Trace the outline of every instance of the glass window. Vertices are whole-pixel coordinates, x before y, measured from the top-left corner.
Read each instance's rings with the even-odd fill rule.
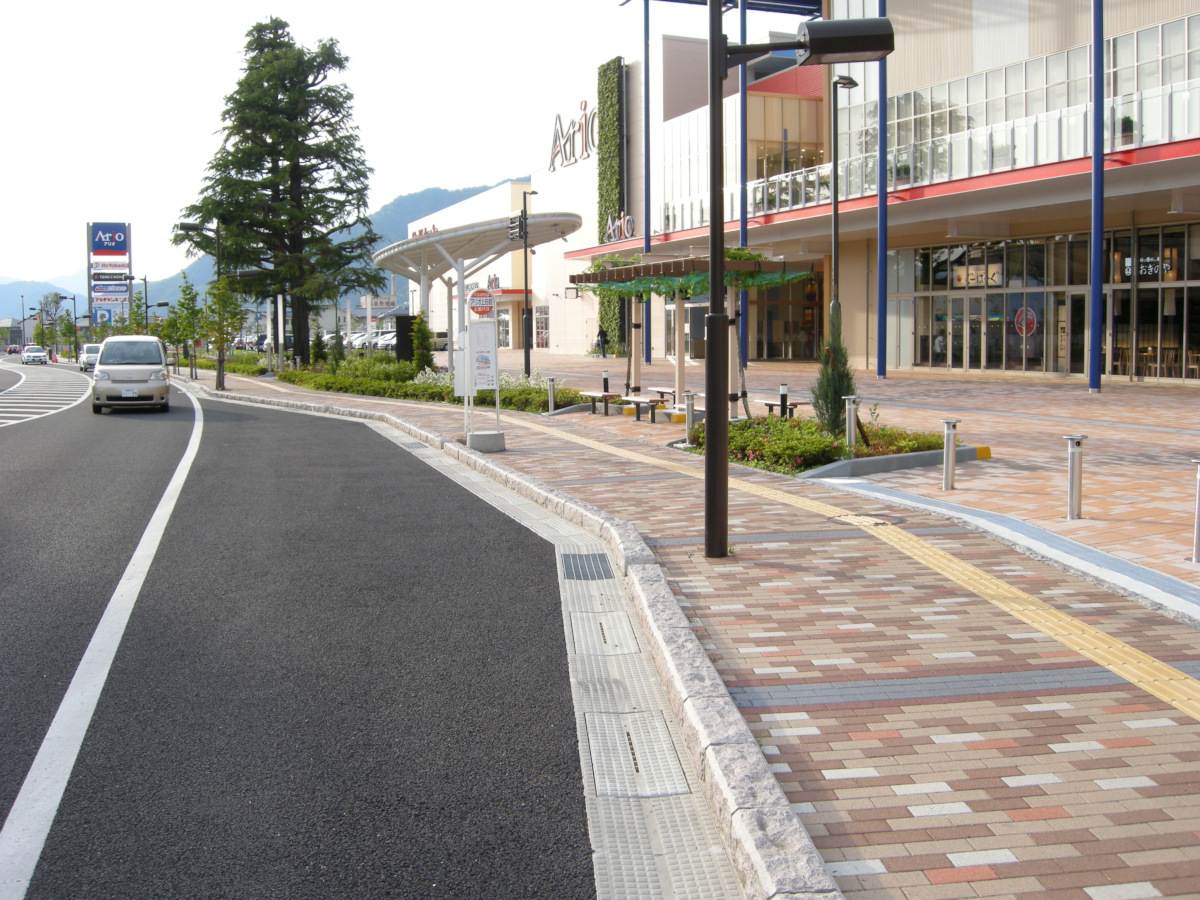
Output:
[[[933,111],[945,109],[948,105],[948,84],[940,84],[932,87],[930,92],[931,96],[931,104]]]
[[[1126,67],[1132,65],[1136,62],[1135,47],[1135,39],[1133,34],[1125,34],[1114,39],[1115,53],[1114,68]]]
[[[1137,239],[1138,281],[1157,281],[1160,277],[1161,260],[1160,249],[1160,235],[1157,227],[1138,230]]]
[[[967,106],[967,127],[972,129],[980,127],[984,125],[986,120],[986,107],[984,103],[977,103]]]
[[[1183,55],[1166,58],[1162,61],[1161,81],[1164,86],[1188,81],[1186,60]]]
[[[1186,350],[1184,375],[1189,378],[1200,379],[1200,288],[1188,287],[1187,292],[1187,306],[1185,323],[1186,329]]]
[[[1027,89],[1032,89],[1044,87],[1045,83],[1045,63],[1043,59],[1039,58],[1038,59],[1028,60],[1025,64],[1025,81]]]
[[[912,104],[912,93],[906,92],[896,96],[896,111],[895,115],[898,120],[911,117],[913,113]]]
[[[1025,98],[1024,94],[1017,94],[1008,97],[1006,103],[1006,114],[1008,122],[1025,117]]]
[[[931,139],[931,127],[930,116],[926,115],[913,119],[913,133],[914,141],[919,142],[925,142]]]
[[[1185,239],[1185,229],[1181,226],[1164,228],[1162,235],[1162,270],[1161,281],[1178,281],[1184,279],[1183,270]]]
[[[1049,85],[1046,90],[1046,103],[1047,111],[1051,112],[1065,108],[1067,105],[1067,85],[1061,83]]]
[[[1076,236],[1070,240],[1069,246],[1068,269],[1068,283],[1072,285],[1086,285],[1090,282],[1089,259],[1089,238]]]
[[[1190,226],[1189,254],[1188,261],[1187,278],[1191,280],[1200,279],[1200,224],[1195,224]],[[1200,319],[1195,323],[1200,335]]]
[[[1068,243],[1064,236],[1059,236],[1049,242],[1050,265],[1048,275],[1047,282],[1051,284],[1065,284],[1067,280],[1067,259]]]
[[[1039,88],[1027,92],[1025,96],[1025,114],[1028,116],[1034,116],[1046,111],[1044,89]]]
[[[1003,69],[996,69],[986,73],[986,95],[988,99],[995,99],[1003,97],[1006,93],[1005,86],[1005,73]]]
[[[1073,106],[1086,105],[1089,101],[1090,84],[1088,79],[1071,81],[1068,87],[1068,105]]]
[[[965,79],[960,79],[948,83],[949,106],[954,107],[961,107],[966,105],[967,99],[967,88]]]
[[[896,254],[896,287],[891,290],[910,292],[914,290],[914,250],[900,250]]]
[[[982,103],[987,99],[986,92],[986,81],[984,73],[980,73],[969,76],[967,80],[967,103]]]
[[[1136,70],[1132,67],[1119,69],[1114,73],[1113,92],[1114,96],[1121,96],[1135,93],[1136,89]]]
[[[931,251],[928,249],[922,249],[915,252],[915,256],[914,260],[915,266],[915,290],[930,290],[931,268]]]
[[[1200,50],[1196,50],[1191,52],[1188,57],[1188,75],[1189,79],[1195,79],[1200,78]]]
[[[1087,78],[1090,74],[1090,46],[1081,46],[1068,51],[1068,79]]]
[[[1188,45],[1190,49],[1200,49],[1200,15],[1190,17],[1187,22],[1188,38]]]
[[[1025,285],[1030,286],[1040,286],[1046,284],[1046,252],[1044,242],[1037,240],[1025,241]]]
[[[1137,90],[1142,91],[1151,90],[1160,86],[1159,61],[1156,60],[1152,62],[1141,64],[1137,67]]]
[[[931,282],[927,287],[933,290],[944,290],[949,286],[948,273],[948,266],[949,252],[948,248],[941,247],[933,249],[931,257]]]
[[[1024,274],[1025,244],[1019,241],[1011,241],[1007,248],[1006,287],[1024,287]]]
[[[986,124],[991,125],[995,125],[1003,123],[1007,121],[1005,117],[1006,112],[1005,99],[1001,99],[989,100],[986,105]]]
[[[1173,22],[1165,23],[1162,27],[1162,54],[1165,56],[1183,53],[1186,49],[1186,42],[1185,21],[1181,19]]]
[[[1161,55],[1160,31],[1157,25],[1142,30],[1137,33],[1137,59],[1139,63],[1158,59]]]
[[[1067,79],[1067,69],[1066,56],[1065,52],[1059,52],[1046,57],[1046,84],[1055,84],[1064,83]]]
[[[1007,67],[1004,71],[1005,93],[1009,94],[1024,91],[1025,87],[1025,65],[1019,64],[1015,64]]]
[[[914,91],[912,95],[913,101],[913,115],[924,115],[930,112],[930,91],[927,89]]]
[[[1131,235],[1129,231],[1115,233],[1113,240],[1111,281],[1115,283],[1127,283],[1132,279]]]

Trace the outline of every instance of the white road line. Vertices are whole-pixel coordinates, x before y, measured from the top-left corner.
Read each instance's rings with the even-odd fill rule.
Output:
[[[199,447],[203,426],[203,413],[197,399],[186,393],[196,412],[190,441],[101,619],[0,832],[0,900],[23,900],[28,888],[131,613]]]

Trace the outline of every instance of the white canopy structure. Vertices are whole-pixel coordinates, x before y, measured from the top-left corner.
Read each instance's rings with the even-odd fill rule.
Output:
[[[524,247],[525,243],[509,239],[510,218],[500,218],[457,227],[418,234],[384,248],[374,254],[372,262],[384,269],[401,275],[420,285],[421,311],[428,316],[430,282],[440,278],[448,287],[448,297],[453,297],[457,284],[458,330],[464,328],[466,299],[465,284],[467,277],[483,269],[502,256]],[[571,213],[530,213],[527,217],[527,243],[531,248],[567,236],[582,227],[581,216]],[[452,304],[447,300],[448,339],[454,341],[456,333]]]

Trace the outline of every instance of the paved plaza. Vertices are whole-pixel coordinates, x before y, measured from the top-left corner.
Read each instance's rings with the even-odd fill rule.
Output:
[[[728,558],[705,559],[703,461],[667,446],[684,435],[683,424],[576,412],[551,417],[501,412],[507,448],[489,459],[633,524],[652,551],[683,613],[748,725],[768,765],[841,891],[851,898],[1037,897],[1070,900],[1200,896],[1200,816],[1191,799],[1200,792],[1200,567],[1191,561],[1200,438],[1200,387],[1109,382],[1095,395],[1078,379],[907,373],[857,375],[863,413],[889,424],[942,432],[942,420],[955,417],[963,444],[990,448],[990,458],[958,463],[955,491],[943,491],[940,465],[851,479],[808,480],[731,465]],[[292,396],[355,410],[383,411],[434,433],[462,435],[462,408],[306,392],[266,379],[229,378],[230,394],[247,398]],[[807,364],[763,361],[746,369],[751,409],[760,414],[784,381],[793,395],[805,397],[817,368]],[[534,367],[573,388],[598,390],[602,368],[622,384],[625,361],[535,354]],[[1085,434],[1082,519],[1067,521],[1067,434]],[[659,361],[642,378],[643,384],[671,384],[672,368]],[[703,390],[703,365],[688,366],[688,385]],[[501,367],[518,372],[522,354],[505,351]]]

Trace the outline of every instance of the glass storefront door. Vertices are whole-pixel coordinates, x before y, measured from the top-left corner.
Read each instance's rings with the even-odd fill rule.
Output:
[[[982,362],[982,351],[984,336],[984,321],[982,309],[983,299],[980,295],[967,297],[968,311],[967,342],[967,367],[972,370],[980,370]]]
[[[1086,373],[1087,341],[1089,332],[1087,315],[1088,299],[1086,294],[1081,292],[1070,292],[1068,302],[1069,306],[1068,319],[1069,369],[1070,374],[1082,374]],[[1101,369],[1103,373],[1103,356]]]
[[[967,298],[961,297],[952,297],[950,303],[950,330],[949,351],[950,355],[949,364],[951,368],[961,369],[965,368],[964,319],[964,306]]]

